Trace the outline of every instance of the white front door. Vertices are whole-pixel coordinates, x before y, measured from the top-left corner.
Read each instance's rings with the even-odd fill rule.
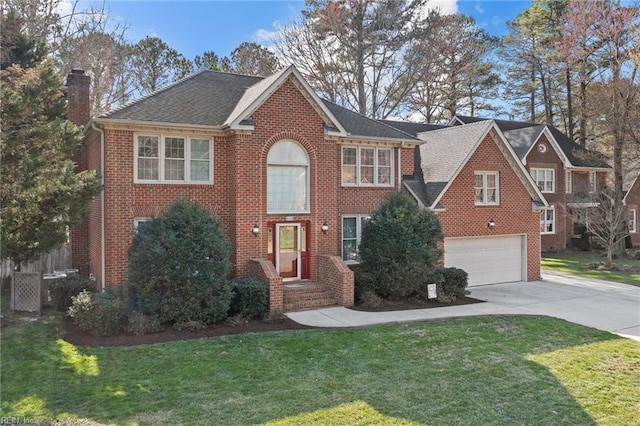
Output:
[[[298,280],[301,276],[301,227],[299,223],[276,224],[276,248],[275,252],[276,268],[280,277],[286,280]]]

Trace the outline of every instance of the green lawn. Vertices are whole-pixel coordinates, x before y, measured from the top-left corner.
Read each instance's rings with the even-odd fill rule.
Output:
[[[337,425],[355,424],[503,425],[507,424],[640,425],[640,343],[605,332],[546,317],[489,317],[348,329],[307,330],[233,336],[121,348],[78,348],[63,340],[60,317],[53,317],[39,322],[2,330],[1,416],[31,419],[79,418],[78,424],[146,424],[153,425],[208,424],[231,425],[256,424],[288,425],[311,424]]]
[[[586,266],[592,263],[604,264],[606,259],[596,252],[580,252],[576,253],[550,254],[543,254],[541,265],[543,270],[593,278],[640,286],[640,273],[633,271],[624,271],[625,268],[635,267],[637,269],[640,265],[640,260],[628,259],[614,260],[613,265],[619,267],[623,271],[589,270]]]

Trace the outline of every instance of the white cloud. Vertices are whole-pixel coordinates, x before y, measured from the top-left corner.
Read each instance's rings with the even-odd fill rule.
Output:
[[[484,14],[484,10],[479,3],[477,5],[476,3],[475,10],[480,14]]]
[[[266,29],[258,29],[254,34],[254,40],[258,43],[264,46],[269,46],[273,44],[276,38],[278,33],[277,29],[271,31]],[[277,28],[277,23],[274,23],[274,27]]]
[[[457,5],[457,0],[430,0],[426,6],[430,9],[439,9],[440,13],[445,15],[457,13],[458,10]]]

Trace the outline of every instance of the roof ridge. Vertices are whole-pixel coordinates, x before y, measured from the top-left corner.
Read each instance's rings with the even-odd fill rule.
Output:
[[[468,128],[470,127],[483,125],[488,127],[491,123],[495,123],[495,119],[483,119],[483,120],[458,126],[450,126],[437,129],[426,132],[422,132],[419,134],[424,134],[428,133],[431,134],[454,129],[460,130],[464,128]]]

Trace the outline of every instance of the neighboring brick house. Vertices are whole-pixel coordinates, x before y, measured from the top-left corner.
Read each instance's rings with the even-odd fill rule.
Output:
[[[626,222],[632,244],[635,246],[640,246],[640,231],[638,223],[638,219],[640,210],[640,173],[634,180],[629,189],[626,193],[623,202],[625,207],[627,220]]]
[[[74,266],[93,275],[102,289],[126,282],[127,252],[136,224],[160,214],[174,200],[186,198],[197,202],[219,217],[231,248],[234,277],[254,276],[268,282],[271,312],[281,312],[330,304],[353,305],[353,274],[347,265],[356,262],[361,228],[387,195],[406,188],[403,176],[414,182],[414,149],[425,143],[412,135],[387,124],[375,121],[319,98],[296,69],[291,66],[265,79],[205,70],[93,120],[85,128],[85,144],[77,159],[78,167],[96,169],[101,174],[105,189],[92,205],[89,218],[71,233]],[[473,155],[458,158],[459,166],[441,200],[455,207],[440,213],[444,228],[456,236],[489,236],[506,231],[510,235],[526,236],[526,249],[518,248],[522,266],[517,280],[539,279],[539,234],[530,235],[539,223],[531,204],[545,205],[540,194],[493,124],[481,141],[474,141]],[[475,218],[465,207],[474,200],[473,170],[499,171],[500,203],[480,209],[485,215]],[[70,119],[82,125],[88,122],[88,98],[76,95],[84,92],[89,80],[79,71],[73,71],[68,80]],[[488,219],[495,219],[495,229],[487,228]]]
[[[550,205],[542,210],[540,218],[541,246],[543,251],[562,251],[571,246],[575,246],[585,228],[583,215],[588,209],[584,207],[593,201],[593,197],[599,189],[606,186],[607,176],[611,170],[603,156],[580,146],[553,126],[503,120],[494,120],[525,166]],[[487,119],[474,117],[456,116],[452,124],[456,125],[473,123]]]

